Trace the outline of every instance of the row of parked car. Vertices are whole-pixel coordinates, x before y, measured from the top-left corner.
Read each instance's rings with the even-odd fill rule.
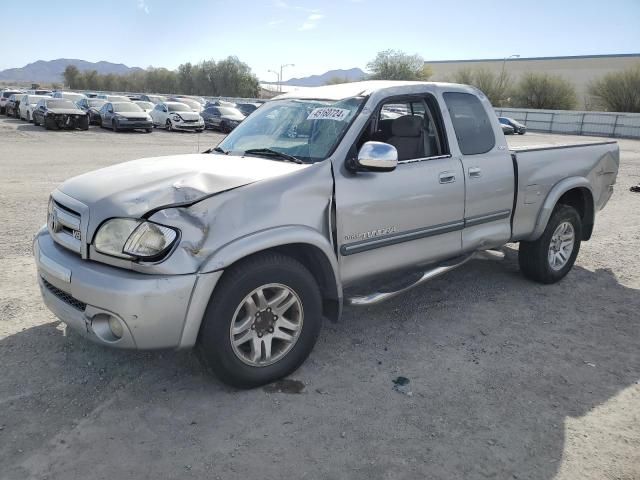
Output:
[[[0,113],[34,123],[49,129],[78,129],[87,130],[90,125],[96,125],[116,131],[127,130],[143,130],[150,133],[153,128],[164,128],[170,131],[192,131],[201,132],[208,128],[228,133],[238,126],[247,116],[259,107],[261,103],[234,103],[221,100],[206,100],[200,97],[176,95],[168,96],[140,94],[136,95],[117,95],[88,92],[83,93],[62,91],[34,90],[25,91],[8,89],[0,92]]]

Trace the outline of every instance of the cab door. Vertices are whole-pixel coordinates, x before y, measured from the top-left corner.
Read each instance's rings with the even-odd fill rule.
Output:
[[[366,140],[382,141],[396,146],[399,153],[399,162],[395,170],[390,172],[351,172],[345,166],[336,172],[335,181],[337,244],[343,282],[347,285],[363,278],[394,270],[430,263],[458,255],[462,247],[461,234],[464,224],[464,175],[460,159],[452,157],[447,146],[439,110],[434,96],[423,94],[406,98],[386,99],[374,110],[370,124],[352,149],[355,153]]]
[[[462,236],[463,250],[469,251],[500,246],[509,241],[511,237],[511,216],[513,207],[515,186],[515,176],[513,162],[503,134],[497,120],[490,104],[484,96],[465,92],[444,92],[443,96],[457,141],[457,156],[463,164],[466,187],[464,207],[464,216],[465,226]]]

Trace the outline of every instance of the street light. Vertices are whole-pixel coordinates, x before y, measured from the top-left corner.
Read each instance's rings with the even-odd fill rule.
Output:
[[[500,83],[499,93],[501,97],[503,93],[503,92],[505,77],[505,71],[507,59],[508,60],[512,58],[520,58],[520,54],[514,54],[503,58],[502,67],[500,77]]]
[[[295,65],[293,64],[282,64],[280,67],[279,83],[280,85],[280,92],[282,92],[282,87],[283,73],[283,69],[287,67],[295,67]]]
[[[272,73],[276,75],[277,81],[277,85],[281,84],[280,83],[280,74],[277,72],[273,70],[268,70],[268,73]]]

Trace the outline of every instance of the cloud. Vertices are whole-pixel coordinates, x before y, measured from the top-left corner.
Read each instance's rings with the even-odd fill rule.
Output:
[[[268,22],[268,25],[269,27],[273,27],[283,23],[285,21],[282,19],[276,19]]]
[[[288,8],[288,4],[283,0],[275,0],[273,5],[279,8]]]
[[[299,31],[303,31],[315,29],[319,21],[325,18],[325,14],[319,13],[319,10],[313,10],[314,13],[309,14],[303,24],[298,28]]]
[[[137,3],[137,8],[142,11],[146,14],[149,14],[150,10],[148,5],[146,2],[146,0],[138,0]]]

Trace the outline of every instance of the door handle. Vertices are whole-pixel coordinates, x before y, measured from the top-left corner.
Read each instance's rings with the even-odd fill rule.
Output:
[[[482,172],[480,168],[476,167],[472,167],[468,169],[469,175],[469,177],[472,178],[477,178],[481,177]]]
[[[441,172],[439,175],[439,183],[443,184],[456,182],[455,181],[455,176],[454,172]]]

